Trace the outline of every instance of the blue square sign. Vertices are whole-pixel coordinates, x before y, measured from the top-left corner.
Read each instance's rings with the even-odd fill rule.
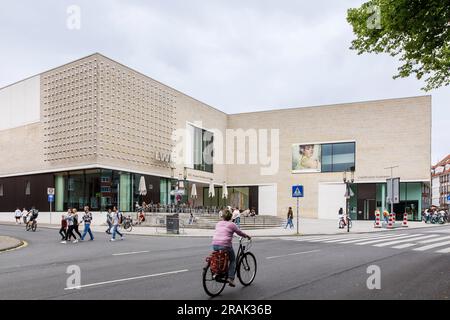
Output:
[[[54,202],[54,195],[50,194],[49,196],[48,194],[48,202]]]
[[[296,198],[303,197],[304,197],[304,190],[302,185],[296,185],[292,186],[292,197]]]

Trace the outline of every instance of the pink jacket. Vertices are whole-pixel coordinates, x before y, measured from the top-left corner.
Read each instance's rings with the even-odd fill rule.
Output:
[[[233,234],[235,233],[242,237],[247,237],[247,235],[238,228],[237,225],[229,221],[219,221],[216,225],[212,245],[216,245],[228,247],[232,247],[232,242]]]

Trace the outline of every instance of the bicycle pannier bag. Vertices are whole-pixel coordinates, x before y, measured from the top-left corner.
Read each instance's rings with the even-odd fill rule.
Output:
[[[218,250],[220,251],[216,251],[212,252],[210,260],[210,267],[212,272],[216,274],[222,274],[226,272],[227,272],[229,259],[228,252],[227,250]]]

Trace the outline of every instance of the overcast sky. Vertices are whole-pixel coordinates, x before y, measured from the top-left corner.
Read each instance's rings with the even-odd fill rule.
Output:
[[[358,55],[349,49],[353,34],[346,20],[346,9],[360,5],[364,0],[333,1],[329,0],[304,1],[300,0],[195,0],[137,1],[104,0],[88,1],[42,0],[36,1],[2,0],[0,6],[0,87],[93,53],[98,52],[228,113],[340,103],[431,94],[433,107],[432,163],[450,153],[450,86],[429,92],[420,91],[423,84],[414,78],[392,80],[399,62],[387,55]],[[67,27],[69,5],[77,5],[81,10],[81,28],[73,30]]]

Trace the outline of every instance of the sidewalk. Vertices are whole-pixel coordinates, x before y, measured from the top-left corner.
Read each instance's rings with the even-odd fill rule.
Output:
[[[348,234],[346,229],[338,229],[338,220],[311,219],[305,218],[300,220],[299,227],[299,235],[323,235]],[[119,230],[125,234],[153,236],[170,236],[193,237],[212,237],[214,232],[212,229],[196,229],[190,228],[180,229],[180,234],[167,234],[165,227],[145,227],[133,226],[133,231],[129,233],[121,229]],[[393,230],[403,230],[423,228],[438,228],[449,224],[440,225],[436,224],[426,224],[422,222],[408,222],[408,227],[401,227],[401,222],[397,222],[394,229],[376,228],[373,227],[373,221],[353,221],[353,226],[350,230],[349,234],[372,232],[389,232]],[[295,229],[285,229],[282,227],[262,229],[243,229],[244,232],[254,237],[270,237],[291,236],[296,235],[296,221],[294,221]],[[107,226],[95,225],[90,228],[95,232],[105,232]],[[38,222],[38,227],[44,227],[57,229],[61,226],[54,224],[46,224]],[[0,224],[15,225],[15,222],[0,222]],[[80,225],[80,233],[85,226]]]
[[[23,242],[20,240],[7,236],[0,236],[0,252],[13,249],[23,245]]]

